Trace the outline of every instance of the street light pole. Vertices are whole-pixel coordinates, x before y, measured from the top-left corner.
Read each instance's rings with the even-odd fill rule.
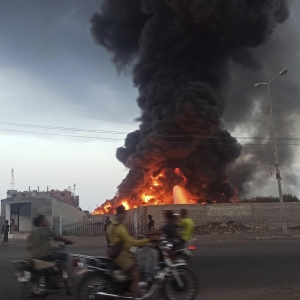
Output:
[[[272,147],[274,158],[274,162],[276,170],[276,177],[278,185],[279,198],[280,202],[280,207],[283,233],[287,235],[287,228],[285,212],[284,207],[283,196],[281,182],[282,179],[280,174],[279,163],[277,147],[277,144],[275,134],[274,119],[273,115],[272,100],[271,95],[270,84],[273,80],[279,76],[284,75],[286,74],[288,70],[284,69],[267,83],[256,83],[254,87],[258,87],[262,85],[267,85],[268,89],[269,111],[270,109],[269,129],[269,133],[272,145]]]

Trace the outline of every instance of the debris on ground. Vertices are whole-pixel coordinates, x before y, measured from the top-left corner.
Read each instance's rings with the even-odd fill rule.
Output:
[[[300,231],[300,226],[291,226],[293,227],[288,227],[288,229],[295,231]]]
[[[230,233],[245,232],[249,230],[250,230],[250,228],[241,223],[233,221],[229,221],[226,223],[210,222],[196,227],[195,230],[195,234],[223,234]]]

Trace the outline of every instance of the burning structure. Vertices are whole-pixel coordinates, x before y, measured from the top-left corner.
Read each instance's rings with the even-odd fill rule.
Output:
[[[277,23],[282,23],[289,17],[286,0],[121,0],[104,0],[100,12],[92,16],[92,33],[96,42],[106,48],[112,55],[112,59],[119,71],[126,66],[132,67],[133,81],[139,92],[137,102],[141,112],[139,129],[129,134],[123,147],[117,149],[117,157],[129,170],[126,177],[118,187],[117,195],[95,210],[94,214],[111,213],[117,205],[123,204],[127,209],[142,205],[166,204],[173,203],[173,186],[184,186],[189,203],[197,203],[211,199],[217,202],[227,202],[234,194],[234,189],[229,185],[226,168],[240,156],[241,146],[224,127],[221,120],[225,110],[227,98],[226,93],[230,79],[229,64],[231,60],[246,67],[257,63],[250,49],[262,45],[272,33]]]

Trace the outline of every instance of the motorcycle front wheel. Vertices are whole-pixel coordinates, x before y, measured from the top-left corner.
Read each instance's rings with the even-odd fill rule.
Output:
[[[23,282],[19,283],[19,296],[18,300],[27,300],[31,299],[40,300],[45,300],[47,297],[47,295],[37,295],[33,293],[33,284],[30,280],[29,282]]]
[[[185,267],[178,267],[177,270],[179,276],[183,283],[183,287],[180,287],[175,277],[172,272],[166,276],[166,279],[163,285],[163,290],[165,297],[169,300],[194,300],[198,293],[198,281],[197,277],[189,268]]]
[[[22,282],[20,283],[19,284],[19,300],[23,300],[27,299],[32,298],[33,295],[32,290],[31,288],[32,284],[28,282]]]
[[[187,266],[190,262],[190,257],[184,254],[177,254],[175,259],[175,263],[185,263]]]
[[[100,291],[108,293],[113,293],[114,289],[113,286],[113,282],[108,278],[101,276],[101,274],[95,273],[88,273],[79,284],[77,291],[77,300],[86,300],[95,299],[97,298],[93,298],[96,292]]]

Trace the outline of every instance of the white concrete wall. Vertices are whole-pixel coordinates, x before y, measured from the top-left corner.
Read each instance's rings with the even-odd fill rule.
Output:
[[[83,219],[86,215],[85,213],[80,211],[75,207],[57,198],[53,197],[52,198],[52,215],[53,217],[57,217],[61,215],[62,219],[62,223],[63,225],[67,225],[83,221]]]
[[[81,222],[86,215],[85,213],[78,210],[78,208],[74,207],[63,201],[49,195],[44,195],[42,196],[20,197],[12,199],[3,199],[1,202],[1,220],[10,220],[11,204],[16,203],[24,204],[27,203],[31,203],[31,211],[29,216],[29,207],[27,206],[22,207],[20,213],[19,226],[20,224],[20,231],[31,231],[33,227],[32,224],[32,219],[36,217],[37,215],[42,214],[47,218],[52,227],[53,221],[53,217],[62,216],[62,220],[63,224],[70,224],[74,223]]]
[[[6,203],[6,213],[5,220],[9,220],[10,222],[11,214],[11,207],[9,202],[7,205]]]
[[[38,214],[42,214],[45,215],[51,225],[52,223],[52,207],[51,196],[45,195],[47,196],[35,197],[20,197],[12,199],[6,199],[2,200],[1,205],[1,215],[2,219],[9,220],[10,220],[11,207],[11,203],[12,204],[20,203],[19,204],[31,203],[31,209],[30,228],[29,225],[28,220],[25,221],[25,227],[26,231],[31,231],[33,227],[32,224],[32,219],[38,215]],[[25,216],[27,220],[28,213],[28,211]],[[20,218],[19,222],[21,220],[21,216]],[[22,230],[23,232],[23,229],[19,229]]]
[[[32,227],[31,216],[31,203],[25,203],[20,207],[19,218],[19,231],[30,231]]]

